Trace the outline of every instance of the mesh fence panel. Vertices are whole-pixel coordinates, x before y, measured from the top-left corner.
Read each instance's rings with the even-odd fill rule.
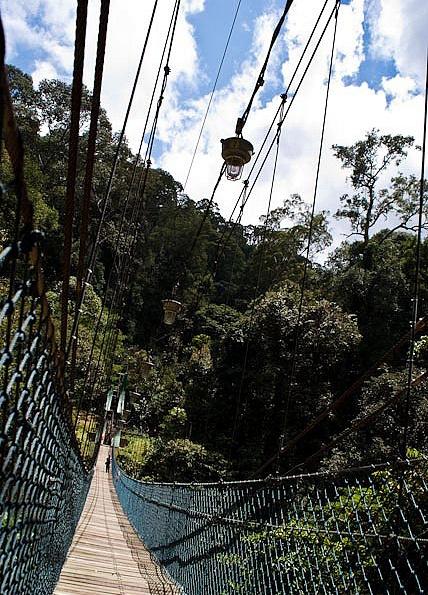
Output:
[[[3,210],[2,222],[8,226],[9,244],[0,254],[0,526],[0,595],[48,595],[53,592],[75,530],[87,493],[91,476],[83,463],[72,426],[68,400],[64,390],[62,369],[55,341],[55,334],[44,286],[41,262],[41,234],[34,230],[34,207],[28,195],[25,180],[22,138],[17,128],[8,85],[8,79],[4,61],[5,41],[2,23],[0,18],[0,128],[2,140],[1,161],[3,181],[10,179],[10,184],[0,183],[0,204]],[[6,235],[6,230],[0,229],[0,236]]]
[[[319,474],[261,481],[209,484],[161,484],[141,482],[128,477],[115,462],[113,469],[114,482],[122,505],[132,524],[146,544],[188,595],[269,594],[402,593],[412,594],[428,592],[427,554],[428,550],[428,464],[422,460],[395,466],[372,467],[333,475]]]
[[[0,329],[2,350],[0,354],[0,521],[0,591],[1,595],[50,594],[55,586],[85,500],[90,478],[81,459],[70,421],[68,406],[59,380],[53,328],[45,295],[41,290],[38,271],[39,234],[29,233],[25,240],[6,248],[0,255],[0,284],[2,296],[0,307]]]

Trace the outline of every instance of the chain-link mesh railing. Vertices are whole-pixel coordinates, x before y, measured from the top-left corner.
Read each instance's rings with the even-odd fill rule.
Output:
[[[0,274],[16,269],[12,294],[3,296],[0,314],[2,349],[0,359],[1,392],[0,399],[0,466],[1,470],[0,491],[0,594],[23,595],[27,593],[45,595],[52,592],[56,583],[85,500],[90,478],[79,455],[65,400],[58,388],[57,367],[53,351],[52,325],[43,297],[37,294],[35,269],[28,261],[28,250],[38,251],[37,236],[33,234],[34,244],[20,242],[16,250],[8,248],[0,255]]]
[[[122,506],[134,527],[149,548],[188,595],[227,595],[231,594],[274,595],[285,594],[402,593],[413,594],[428,593],[428,463],[420,460],[403,464],[365,468],[334,474],[316,474],[263,481],[207,484],[167,484],[145,483],[129,478],[115,463],[113,469],[114,481]]]
[[[33,206],[28,198],[24,178],[24,162],[22,144],[14,119],[4,64],[4,35],[0,24],[0,117],[5,147],[2,151],[2,178],[0,185],[0,202],[5,222],[10,215],[10,242],[0,254],[0,563],[0,595],[48,595],[53,592],[75,530],[89,487],[90,473],[85,469],[71,424],[69,405],[63,388],[60,362],[55,342],[55,335],[44,287],[41,265],[41,234],[33,230]],[[4,172],[9,172],[9,182]]]

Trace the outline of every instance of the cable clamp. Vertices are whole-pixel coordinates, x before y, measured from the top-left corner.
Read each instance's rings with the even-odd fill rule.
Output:
[[[242,135],[242,131],[245,123],[245,121],[243,117],[238,117],[235,129],[235,134],[239,136],[240,135]]]

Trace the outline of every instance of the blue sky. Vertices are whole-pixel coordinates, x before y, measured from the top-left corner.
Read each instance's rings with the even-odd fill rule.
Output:
[[[332,143],[349,144],[363,137],[374,125],[385,132],[412,134],[420,141],[422,114],[422,87],[428,20],[428,4],[415,0],[344,0],[340,9],[337,44],[326,134],[326,147],[321,172],[318,207],[336,211],[338,196],[347,190],[345,173],[341,171],[330,150]],[[184,180],[238,0],[182,0],[183,7],[172,57],[172,71],[164,102],[155,157],[157,166],[167,169],[180,181]],[[220,138],[233,134],[236,119],[246,105],[284,1],[242,0],[238,18],[187,190],[196,201],[209,195],[220,165]],[[44,76],[70,80],[73,56],[75,0],[0,0],[8,43],[7,57],[10,61],[33,75],[36,85]],[[310,201],[313,185],[312,174],[317,153],[332,31],[330,27],[292,109],[284,131],[273,205],[277,206],[288,193],[296,192]],[[102,102],[115,128],[120,128],[152,4],[147,0],[112,0]],[[323,0],[295,0],[272,58],[265,85],[255,102],[244,132],[257,149],[276,109],[279,96],[290,77]],[[137,147],[157,59],[171,10],[171,0],[159,0],[159,12],[130,120],[127,136],[132,146]],[[270,182],[271,164],[268,160],[245,216],[247,221],[255,221],[265,209],[264,201]],[[99,0],[90,3],[85,81],[90,88],[94,61]],[[240,191],[239,183],[222,182],[217,195],[221,210],[227,216],[235,194]],[[405,166],[410,173],[418,170],[418,157],[410,154]],[[339,224],[333,223],[338,233],[342,231]]]
[[[209,91],[215,78],[220,61],[238,3],[234,0],[219,0],[215,3],[207,3],[205,11],[192,16],[188,19],[195,29],[195,37],[201,57],[201,65],[208,77],[202,81],[203,87],[201,91]],[[249,5],[245,0],[241,3],[228,52],[228,56],[224,64],[219,82],[220,84],[230,78],[240,64],[242,57],[250,46],[251,42],[251,31],[250,26],[246,24],[254,19],[254,15],[261,10],[263,2],[258,0]]]

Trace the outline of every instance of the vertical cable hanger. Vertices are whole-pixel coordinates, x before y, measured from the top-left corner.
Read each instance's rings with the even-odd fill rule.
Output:
[[[282,14],[274,30],[265,60],[260,71],[254,88],[248,104],[240,118],[238,118],[235,131],[237,135],[242,135],[242,131],[247,121],[255,97],[259,90],[264,84],[265,80],[264,80],[271,53],[278,38],[286,17],[294,0],[287,0]]]
[[[110,340],[114,334],[115,322],[117,318],[111,315],[117,304],[119,304],[120,313],[123,312],[123,297],[129,281],[131,258],[137,242],[140,217],[144,199],[149,170],[151,165],[150,159],[152,152],[161,108],[167,83],[168,77],[171,71],[169,64],[174,40],[181,0],[176,0],[171,19],[171,25],[168,33],[167,42],[170,34],[169,44],[162,83],[145,155],[145,167],[142,173],[142,180],[140,179],[137,190],[138,200],[134,202],[131,218],[134,227],[134,231],[127,257],[122,264],[122,271],[115,289],[113,299],[110,305],[109,320],[111,324],[106,324],[103,334],[102,344],[102,348],[99,355],[95,373],[90,388],[90,397],[92,400],[96,386],[99,382],[98,372],[101,362],[101,352],[106,344],[107,351],[103,353],[107,360],[112,361],[115,351],[115,342]],[[90,377],[86,375],[85,385]],[[94,347],[95,338],[93,339],[92,350]]]
[[[297,362],[297,352],[299,344],[300,334],[300,327],[303,311],[304,298],[306,289],[309,264],[310,249],[312,242],[313,227],[318,189],[321,162],[323,154],[325,131],[329,99],[337,32],[338,16],[341,0],[337,0],[336,5],[333,38],[331,51],[328,77],[320,142],[318,156],[313,198],[309,225],[307,247],[305,257],[302,281],[298,307],[298,314],[295,329],[291,368],[288,384],[282,430],[279,440],[278,451],[276,457],[276,472],[279,473],[280,457],[283,448],[289,413],[290,406],[294,388]]]
[[[148,43],[151,33],[153,23],[157,9],[158,4],[158,0],[155,0],[152,11],[145,39],[138,64],[126,110],[122,127],[118,140],[115,153],[110,171],[106,189],[101,204],[101,214],[98,223],[89,259],[87,270],[80,297],[76,305],[76,309],[70,339],[67,346],[67,356],[70,352],[72,343],[75,332],[79,322],[82,304],[85,296],[86,288],[90,281],[92,276],[99,245],[99,241],[106,214],[118,162],[121,151],[127,125],[139,78]]]
[[[119,226],[114,243],[114,256],[112,266],[110,270],[105,289],[100,310],[95,327],[89,356],[85,374],[85,385],[87,381],[92,363],[96,340],[97,340],[105,308],[107,304],[107,293],[111,286],[113,278],[113,271],[117,263],[120,245],[122,231],[127,217],[132,223],[135,219],[135,210],[140,194],[142,180],[146,175],[146,169],[149,164],[149,145],[146,149],[143,161],[145,165],[141,172],[139,180],[136,188],[134,188],[134,183],[138,165],[140,162],[141,152],[147,129],[149,119],[165,54],[167,50],[172,28],[175,21],[176,11],[174,7],[172,14],[159,65],[142,133],[138,152],[134,160],[131,178],[123,205]],[[77,423],[80,412],[83,396],[81,395],[78,403],[75,423]],[[134,199],[131,213],[128,213],[128,206],[131,199],[131,193]],[[115,304],[117,285],[114,294],[111,300],[111,304]],[[106,325],[110,324],[110,311]],[[77,332],[73,338],[74,342]]]
[[[252,107],[253,102],[259,90],[264,84],[266,71],[273,48],[278,38],[288,12],[294,0],[287,0],[282,14],[273,32],[266,56],[256,81],[254,88],[247,105],[241,117],[238,117],[235,128],[236,137],[232,137],[221,140],[222,146],[222,155],[226,163],[226,177],[230,180],[236,180],[240,179],[242,171],[244,165],[249,162],[253,153],[253,145],[247,140],[243,138],[243,129],[246,123]]]
[[[312,62],[314,56],[325,33],[329,23],[334,13],[334,8],[331,13],[310,58],[299,83],[294,93],[286,113],[284,114],[283,110],[287,100],[289,92],[299,69],[301,65],[326,8],[329,0],[324,0],[323,5],[304,47],[303,51],[294,70],[285,92],[281,96],[281,101],[272,120],[261,146],[257,153],[249,173],[237,198],[227,223],[233,223],[229,228],[226,224],[217,243],[214,261],[214,270],[211,274],[214,279],[216,277],[221,256],[237,225],[239,225],[247,202],[251,194],[276,140],[279,128],[283,125],[286,116],[296,96]],[[283,114],[280,124],[273,139],[268,148],[258,172],[249,192],[248,193],[249,180],[256,166],[270,135],[274,125],[280,113]],[[235,221],[233,221],[233,216],[241,201],[238,215]],[[248,116],[251,105],[246,109],[244,123]],[[208,272],[208,265],[203,277],[207,277]],[[236,139],[231,138],[226,141],[233,141]],[[211,203],[214,197],[215,196],[211,196]],[[256,84],[256,88],[261,86]],[[253,99],[256,93],[253,93]],[[214,193],[218,184],[217,182]],[[258,80],[260,83],[260,75]],[[271,50],[270,47],[268,56]]]
[[[276,141],[277,135],[279,130],[283,125],[288,114],[296,98],[316,54],[320,44],[336,11],[336,5],[330,13],[318,39],[312,51],[307,64],[285,112],[283,111],[292,85],[295,79],[328,4],[330,0],[324,0],[323,4],[304,47],[297,64],[287,85],[285,92],[280,95],[281,101],[270,124],[263,141],[252,164],[251,168],[237,199],[227,222],[221,234],[216,246],[216,254],[214,260],[214,271],[210,273],[213,278],[216,278],[219,262],[225,248],[236,227],[240,222],[242,218],[243,212]],[[268,141],[275,123],[280,113],[284,113],[280,124],[267,148],[266,153],[252,183],[249,189],[249,181],[262,154],[264,148]],[[241,201],[237,218],[233,222],[233,216]],[[208,274],[209,270],[207,265],[204,277]]]
[[[281,96],[281,100],[274,117],[265,136],[262,144],[254,161],[248,176],[249,179],[255,168],[269,137],[279,113],[288,98],[292,83],[301,64],[329,0],[325,0],[324,4],[319,15],[296,67],[285,92]],[[334,16],[336,12],[336,3],[325,24],[318,40],[311,54],[298,84],[290,100],[280,123],[280,127],[282,127],[296,98],[309,69],[327,30],[331,20]],[[268,146],[264,157],[254,179],[246,195],[245,201],[241,202],[238,219],[244,209],[254,190],[256,184],[270,153],[274,146],[278,132],[278,127],[276,132]],[[232,221],[235,212],[242,197],[243,192],[242,190],[236,201],[229,219],[232,224],[222,235],[219,242],[219,256],[221,256],[221,243],[224,247],[225,242],[222,242],[227,232],[226,243],[233,232],[237,224],[237,220]]]
[[[242,116],[237,119],[235,131],[236,137],[232,137],[221,140],[222,146],[222,155],[225,162],[221,168],[220,175],[215,184],[214,189],[209,202],[205,211],[201,225],[192,244],[191,252],[193,252],[195,245],[213,203],[215,193],[218,187],[221,178],[224,172],[228,180],[237,180],[241,177],[243,166],[250,161],[253,151],[253,147],[251,143],[243,138],[242,132],[249,116],[254,99],[260,89],[264,84],[264,78],[273,48],[278,38],[288,12],[294,0],[287,0],[282,14],[274,30],[265,59],[258,76],[251,96]]]
[[[341,0],[336,0],[334,11],[334,27],[332,44],[330,56],[329,68],[321,134],[318,155],[313,197],[304,266],[300,291],[297,319],[295,329],[292,353],[292,359],[287,391],[281,434],[279,438],[277,452],[256,471],[255,475],[259,474],[276,461],[276,469],[279,473],[280,458],[283,449],[290,405],[292,397],[296,371],[297,357],[297,353],[299,342],[299,331],[303,310],[303,306],[306,287],[310,252],[312,241],[313,226],[318,189],[320,169],[323,152],[326,123],[330,91],[336,43],[338,16]]]
[[[81,212],[78,266],[76,280],[76,303],[79,303],[81,293],[85,267],[86,254],[90,209],[90,202],[92,190],[93,175],[95,162],[95,154],[100,106],[101,89],[102,85],[106,42],[109,14],[110,0],[102,0],[100,10],[98,38],[93,90],[91,104],[91,110],[90,123],[88,135],[88,140]],[[74,387],[74,374],[77,357],[78,335],[78,328],[76,328],[74,336],[72,338],[72,352],[70,370],[70,387],[72,391]]]
[[[107,205],[118,161],[126,127],[140,73],[157,7],[158,0],[156,0],[152,12],[151,17],[143,46],[124,120],[121,133],[115,154],[110,174],[109,180],[103,201],[104,203],[100,220],[98,224],[96,237],[93,245],[89,261],[89,266],[82,289],[79,301],[76,305],[76,309],[73,330],[68,347],[69,351],[76,336],[76,330],[79,324],[82,305],[85,295],[85,291],[92,273],[93,266],[95,262],[98,245],[99,236],[104,219]],[[86,367],[84,378],[84,386],[87,384],[92,365],[92,359],[107,298],[107,292],[113,275],[110,273],[103,297],[102,305],[95,328],[91,345],[90,353]],[[75,420],[75,428],[78,424],[84,394],[80,394]],[[130,194],[129,191],[123,207],[120,228],[121,230],[125,218],[125,214]],[[116,244],[115,259],[113,265],[116,261],[120,238],[117,233]]]
[[[188,170],[183,187],[183,192],[185,191],[196,156],[201,138],[212,102],[219,78],[230,42],[240,8],[242,0],[239,0],[236,7],[232,23],[229,32],[223,53],[216,76],[207,106],[201,126]]]
[[[420,272],[421,266],[421,249],[422,235],[423,217],[425,197],[425,167],[427,124],[428,94],[428,47],[427,49],[426,73],[425,86],[424,113],[423,124],[423,137],[421,161],[421,169],[419,189],[419,201],[418,218],[417,237],[415,255],[415,263],[414,286],[413,290],[411,327],[409,349],[406,394],[403,415],[403,433],[400,448],[400,456],[404,461],[407,456],[407,450],[409,426],[409,417],[411,393],[413,380],[414,356],[419,307]]]
[[[265,253],[267,232],[268,225],[271,212],[271,205],[278,163],[281,133],[280,123],[283,117],[283,110],[279,112],[278,133],[276,137],[276,147],[269,194],[268,198],[268,202],[264,224],[262,237],[260,245],[260,252],[257,273],[257,279],[254,291],[249,320],[249,329],[251,329],[255,311],[255,303],[260,283],[263,264],[263,258]],[[243,365],[238,393],[236,400],[236,405],[231,442],[232,446],[236,440],[236,436],[239,429],[240,415],[243,387],[247,368],[250,342],[250,334],[246,342]]]
[[[338,17],[341,0],[337,0],[336,5],[333,38],[331,51],[328,77],[320,142],[315,180],[314,191],[309,225],[307,247],[305,256],[304,267],[299,300],[297,321],[296,321],[291,370],[289,378],[281,436],[279,438],[278,452],[276,458],[276,472],[279,473],[280,457],[284,445],[285,433],[287,430],[287,425],[289,412],[295,381],[297,358],[297,353],[300,336],[300,326],[302,317],[304,298],[306,289],[309,264],[310,249],[312,242],[313,227],[318,189],[320,169],[323,153],[326,123],[334,59],[335,51]]]
[[[61,297],[61,322],[60,345],[62,356],[65,357],[67,341],[67,331],[71,258],[75,204],[76,179],[77,171],[77,161],[79,141],[80,114],[83,83],[82,84],[85,48],[88,0],[78,0],[77,5],[75,46],[71,106],[67,177],[64,222],[63,274]]]

